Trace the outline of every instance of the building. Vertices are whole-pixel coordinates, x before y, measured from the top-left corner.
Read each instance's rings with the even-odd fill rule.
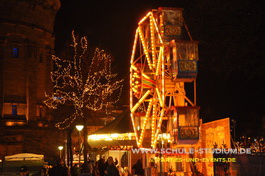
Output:
[[[52,84],[50,78],[50,73],[52,69],[52,63],[51,56],[54,52],[54,43],[55,37],[53,31],[55,16],[60,7],[60,0],[11,0],[0,0],[0,92],[0,102],[1,128],[3,128],[0,133],[0,155],[2,156],[24,152],[51,153],[52,156],[59,151],[53,152],[54,148],[50,147],[46,144],[52,144],[59,143],[59,139],[55,140],[46,137],[58,132],[53,125],[49,124],[51,116],[46,107],[44,106],[43,101],[46,92],[48,93],[52,91]]]

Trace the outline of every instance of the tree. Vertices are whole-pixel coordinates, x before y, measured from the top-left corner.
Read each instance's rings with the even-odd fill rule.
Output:
[[[104,109],[108,112],[108,108],[119,100],[123,85],[122,86],[123,79],[118,79],[116,74],[112,74],[111,67],[112,57],[105,51],[98,48],[94,49],[94,52],[90,53],[88,49],[88,41],[86,37],[81,37],[79,41],[72,30],[72,38],[73,58],[69,59],[62,59],[53,55],[52,58],[55,64],[54,70],[51,74],[51,78],[54,85],[54,93],[51,95],[46,95],[44,102],[49,108],[57,109],[59,105],[65,105],[73,107],[74,111],[72,115],[64,119],[63,121],[56,123],[56,127],[62,130],[66,129],[78,118],[82,119],[85,122],[91,111],[96,111]],[[87,134],[84,127],[84,136]],[[84,143],[86,142],[86,137],[84,137]],[[85,148],[84,150],[84,156],[85,154]]]

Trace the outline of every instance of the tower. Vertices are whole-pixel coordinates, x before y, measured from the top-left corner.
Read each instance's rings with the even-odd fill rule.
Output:
[[[50,73],[52,66],[51,56],[54,51],[54,39],[53,28],[56,14],[60,7],[60,0],[29,0],[25,1],[21,0],[0,0],[0,83],[0,113],[2,118],[21,119],[25,119],[28,121],[35,121],[38,119],[45,118],[47,114],[42,102],[45,97],[45,92],[49,92],[52,91],[52,85],[50,79]]]

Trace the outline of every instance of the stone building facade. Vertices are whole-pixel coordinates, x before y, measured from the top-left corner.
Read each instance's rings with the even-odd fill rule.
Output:
[[[25,152],[45,151],[42,143],[57,143],[54,140],[49,142],[47,136],[56,135],[58,130],[48,124],[50,116],[48,109],[44,106],[43,101],[45,97],[45,92],[51,93],[53,87],[51,82],[50,75],[53,66],[51,56],[54,52],[54,45],[55,37],[53,31],[56,14],[60,7],[60,0],[0,0],[0,105],[1,127],[4,130],[0,130],[0,154],[1,156]],[[52,151],[52,149],[46,149],[46,151]],[[43,149],[38,149],[41,145]]]
[[[50,77],[50,73],[52,69],[51,53],[53,53],[54,45],[54,38],[53,29],[56,12],[57,12],[60,6],[59,0],[31,0],[27,1],[17,0],[0,0],[0,24],[1,28],[0,33],[0,52],[1,64],[0,92],[1,106],[0,110],[2,117],[15,116],[24,117],[29,121],[35,121],[39,117],[46,117],[46,112],[42,102],[45,97],[45,92],[51,92],[52,88]]]

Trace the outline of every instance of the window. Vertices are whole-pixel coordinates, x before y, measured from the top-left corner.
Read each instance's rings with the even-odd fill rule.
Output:
[[[43,117],[43,106],[40,105],[39,108],[39,117]]]
[[[14,58],[18,58],[19,56],[19,48],[13,48],[12,51],[12,57]]]
[[[15,116],[17,115],[17,105],[12,105],[12,115]]]
[[[39,56],[39,63],[43,63],[43,55],[42,52]]]

